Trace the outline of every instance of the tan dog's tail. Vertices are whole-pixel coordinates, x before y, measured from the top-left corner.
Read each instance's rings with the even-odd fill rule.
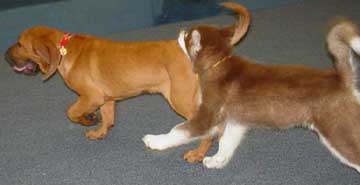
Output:
[[[237,23],[233,26],[234,30],[235,28],[233,36],[231,40],[231,44],[234,45],[240,41],[247,32],[250,24],[250,14],[248,10],[244,6],[234,3],[231,2],[221,3],[222,6],[232,10],[238,13],[239,15],[239,17]]]
[[[334,64],[336,70],[344,81],[347,86],[354,87],[359,90],[360,86],[360,65],[359,61],[356,61],[360,55],[360,38],[359,31],[356,25],[350,21],[343,18],[335,20],[330,29],[327,36],[327,42],[329,51],[334,57]],[[359,56],[354,56],[354,51],[357,55]],[[359,83],[357,83],[357,79],[359,79]]]

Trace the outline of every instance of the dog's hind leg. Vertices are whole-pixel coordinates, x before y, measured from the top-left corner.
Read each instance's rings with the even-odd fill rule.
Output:
[[[196,148],[192,150],[187,151],[184,155],[184,158],[187,162],[192,163],[198,162],[202,162],[207,153],[207,152],[210,148],[214,139],[215,139],[215,136],[211,135],[210,135],[207,137],[202,139],[200,145]],[[224,130],[224,124],[217,126],[217,136],[219,140],[223,134]]]
[[[184,156],[183,156],[186,161],[190,163],[201,162],[204,158],[207,152],[211,146],[214,138],[212,137],[214,136],[209,136],[209,137],[202,139],[198,147],[192,150],[185,152]]]
[[[343,119],[339,119],[326,122],[325,126],[319,125],[315,126],[314,129],[318,134],[321,141],[327,148],[331,153],[334,156],[338,159],[344,164],[355,169],[360,173],[360,126],[358,120],[350,120],[348,116],[347,118],[343,115]]]
[[[162,85],[160,91],[167,100],[173,109],[179,114],[184,117],[188,120],[193,116],[198,108],[199,103],[197,99],[198,95],[198,91],[199,85],[195,74],[193,73],[191,63],[187,59],[185,55],[180,55],[176,57],[166,65],[167,74],[168,78],[167,82]],[[179,48],[177,42],[174,42],[174,48],[177,48],[179,53],[182,53],[181,48]]]
[[[86,136],[90,139],[103,139],[107,134],[109,129],[113,127],[114,125],[115,107],[115,101],[109,101],[100,107],[101,118],[102,116],[101,124],[98,128],[89,130],[86,132]]]
[[[195,84],[191,84],[183,85],[183,83],[187,83],[186,81],[190,81],[188,83],[196,83],[192,80],[187,79],[183,79],[185,80],[180,82],[181,81],[174,82],[173,79],[166,86],[166,88],[163,88],[162,93],[167,100],[171,106],[178,114],[182,116],[188,120],[193,116],[198,108],[197,91],[196,87],[197,88]]]

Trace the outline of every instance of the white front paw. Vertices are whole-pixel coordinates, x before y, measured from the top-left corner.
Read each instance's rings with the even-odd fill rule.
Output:
[[[142,139],[146,146],[151,149],[154,150],[165,150],[165,149],[169,148],[166,137],[165,135],[145,135]]]
[[[360,172],[360,166],[355,168],[358,172],[359,174]]]
[[[229,161],[231,159],[223,155],[215,155],[211,157],[205,157],[203,160],[203,165],[208,168],[215,169],[220,169],[226,166],[226,165]]]

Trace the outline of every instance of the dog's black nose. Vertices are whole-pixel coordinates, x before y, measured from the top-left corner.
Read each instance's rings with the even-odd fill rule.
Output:
[[[5,60],[12,66],[14,65],[14,63],[11,59],[9,55],[9,51],[7,50],[4,55]]]

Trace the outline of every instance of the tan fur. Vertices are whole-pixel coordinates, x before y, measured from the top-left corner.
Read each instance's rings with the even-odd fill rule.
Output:
[[[94,125],[93,115],[96,109],[100,107],[103,121],[100,129],[88,131],[87,136],[92,139],[100,139],[106,136],[107,130],[113,123],[114,101],[138,95],[144,92],[159,92],[165,97],[176,112],[188,119],[196,111],[197,87],[197,83],[188,60],[181,50],[178,46],[176,40],[147,42],[115,42],[86,35],[78,34],[72,36],[67,46],[68,53],[56,68],[63,78],[68,87],[75,91],[79,95],[79,99],[68,109],[68,117],[73,121],[85,125]],[[40,66],[41,71],[45,73],[45,78],[50,77],[49,71],[52,65],[59,63],[59,43],[65,33],[55,29],[39,26],[27,30],[22,33],[17,43],[8,50],[7,54],[16,65],[20,66],[28,60],[31,60]],[[102,106],[110,108],[104,108],[110,113],[102,113]],[[186,81],[186,86],[182,83]],[[96,134],[93,132],[102,132]]]
[[[109,130],[114,124],[115,101],[138,95],[145,92],[160,93],[164,96],[175,111],[187,119],[191,118],[197,107],[198,83],[192,70],[191,64],[175,40],[136,42],[116,42],[81,34],[74,34],[66,47],[68,53],[60,63],[59,43],[66,32],[55,29],[39,26],[24,31],[20,36],[18,42],[8,49],[7,56],[15,66],[24,66],[28,60],[36,63],[44,74],[45,81],[58,70],[67,86],[79,95],[79,99],[68,108],[67,115],[72,121],[84,125],[93,125],[97,119],[95,112],[99,107],[102,119],[100,127],[94,130],[89,130],[85,135],[91,139],[101,139],[105,137]],[[227,28],[229,31],[236,35],[232,40],[234,44],[240,40],[239,35],[244,34],[241,24]],[[249,21],[248,12],[243,8],[238,12],[246,15],[244,20]],[[200,156],[207,152],[208,147],[200,147]],[[201,144],[207,146],[211,145],[211,137]],[[230,8],[236,7],[231,2],[223,5]]]

